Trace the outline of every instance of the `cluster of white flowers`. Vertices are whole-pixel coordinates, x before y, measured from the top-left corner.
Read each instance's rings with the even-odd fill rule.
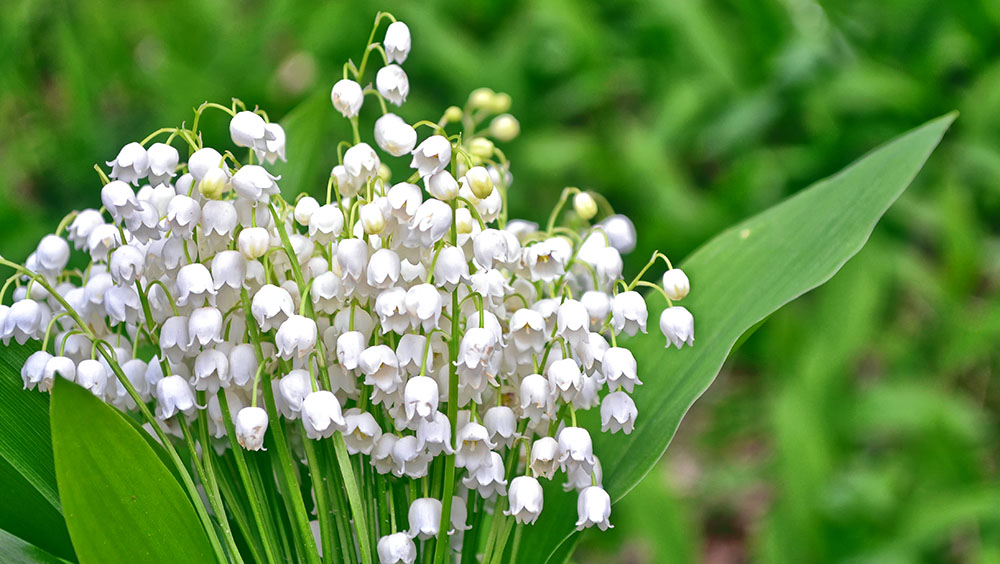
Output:
[[[543,510],[542,480],[564,473],[566,490],[578,490],[579,527],[609,527],[610,501],[588,429],[576,425],[576,411],[599,408],[603,431],[631,433],[638,414],[631,395],[641,383],[635,357],[616,337],[647,331],[647,304],[637,287],[655,288],[669,305],[658,320],[668,346],[693,344],[693,316],[673,303],[689,293],[688,277],[657,252],[634,282],[622,280],[623,256],[636,246],[634,225],[595,194],[568,187],[545,225],[506,218],[506,200],[513,181],[505,155],[495,144],[516,138],[520,126],[509,113],[510,97],[484,89],[473,92],[465,108],[449,107],[440,120],[411,123],[385,107],[404,103],[411,87],[402,66],[410,51],[410,31],[403,22],[392,22],[382,43],[370,45],[360,69],[347,65],[359,81],[369,54],[382,55],[385,63],[375,74],[375,90],[347,77],[333,85],[332,105],[354,124],[355,137],[333,169],[324,199],[303,194],[288,203],[268,165],[285,158],[285,133],[262,112],[205,104],[229,113],[232,143],[248,150],[245,163],[228,150],[203,146],[197,131],[175,128],[166,143],[129,143],[118,153],[101,193],[102,208],[71,214],[55,234],[45,236],[12,283],[13,304],[0,306],[0,339],[44,341],[21,370],[25,387],[49,391],[56,376],[74,381],[122,410],[137,410],[137,401],[155,407],[155,417],[166,431],[181,437],[183,423],[205,415],[217,450],[228,448],[228,431],[247,450],[263,449],[274,416],[301,423],[307,438],[319,441],[341,433],[350,455],[361,458],[384,480],[430,480],[439,496],[409,499],[409,529],[376,531],[380,562],[415,562],[418,541],[449,533],[453,549],[461,546],[471,499],[478,495],[519,523],[534,523]],[[372,130],[375,148],[360,140],[359,119],[367,96],[380,102],[381,110]],[[640,279],[661,258],[668,267],[660,285]],[[411,167],[410,177],[393,183],[387,159],[395,170]],[[177,140],[191,149],[185,163],[171,142]],[[71,268],[71,246],[87,257]]]

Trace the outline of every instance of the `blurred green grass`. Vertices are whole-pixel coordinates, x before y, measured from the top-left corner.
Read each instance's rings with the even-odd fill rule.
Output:
[[[585,536],[577,562],[1000,562],[1000,481],[998,475],[1000,393],[992,380],[1000,365],[1000,228],[1000,4],[992,0],[841,0],[817,3],[808,0],[628,1],[613,3],[437,0],[430,2],[236,2],[227,0],[152,2],[6,0],[0,28],[0,236],[3,255],[21,260],[70,208],[97,205],[99,182],[91,167],[156,127],[189,119],[193,105],[236,96],[278,118],[314,91],[328,91],[346,58],[358,56],[376,9],[389,9],[412,26],[415,49],[405,64],[413,87],[403,117],[435,115],[481,85],[510,93],[524,133],[506,149],[515,166],[511,215],[539,219],[565,184],[597,189],[637,223],[641,241],[628,266],[633,269],[657,247],[679,260],[720,229],[837,170],[877,144],[932,117],[957,108],[963,115],[913,186],[879,226],[869,246],[828,285],[777,313],[741,346],[714,387],[694,406],[660,467],[615,509],[613,532]],[[224,135],[225,122],[208,123]]]

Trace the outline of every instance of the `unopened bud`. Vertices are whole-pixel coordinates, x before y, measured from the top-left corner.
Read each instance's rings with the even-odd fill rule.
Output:
[[[475,90],[470,94],[468,103],[471,108],[479,110],[491,108],[495,94],[491,88],[482,87]]]
[[[379,206],[374,203],[361,206],[360,217],[365,232],[371,235],[381,233],[385,226],[385,219]]]
[[[214,200],[219,199],[226,190],[228,179],[224,171],[220,168],[213,167],[208,170],[202,180],[198,182],[198,190],[205,198]]]
[[[518,120],[513,116],[509,114],[502,114],[492,119],[489,129],[491,136],[500,141],[507,142],[519,136],[520,128]]]
[[[512,102],[510,95],[503,92],[495,94],[492,100],[491,109],[494,113],[499,114],[505,113],[510,109]]]
[[[595,199],[587,192],[578,192],[573,199],[573,204],[576,214],[585,220],[590,220],[597,214],[598,208]]]
[[[487,170],[481,166],[477,166],[468,170],[465,175],[466,180],[470,188],[475,196],[480,199],[484,199],[492,193],[494,186],[492,179]]]
[[[390,168],[386,164],[382,163],[378,170],[377,176],[382,182],[387,183],[390,181],[392,173]]]
[[[487,159],[493,156],[495,145],[490,139],[483,137],[477,137],[472,140],[469,145],[469,151],[472,156],[481,159]]]
[[[457,106],[450,106],[445,110],[443,118],[448,122],[457,122],[461,120],[464,114],[461,108]]]

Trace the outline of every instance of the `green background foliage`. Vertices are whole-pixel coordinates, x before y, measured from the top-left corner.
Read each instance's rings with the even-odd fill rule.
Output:
[[[278,118],[316,91],[329,91],[345,58],[359,55],[376,8],[388,9],[411,25],[415,47],[405,66],[412,82],[404,118],[436,114],[482,84],[511,93],[523,136],[504,148],[515,164],[511,215],[540,220],[565,184],[598,190],[636,222],[641,239],[626,268],[633,272],[658,247],[679,262],[710,236],[824,177],[886,139],[955,108],[963,114],[917,181],[881,222],[868,246],[827,285],[775,314],[742,344],[715,384],[688,415],[662,463],[615,509],[613,532],[586,535],[576,561],[822,562],[1000,561],[1000,482],[997,477],[998,390],[991,378],[1000,366],[996,344],[1000,339],[1000,43],[1000,4],[986,0],[845,0],[817,3],[806,0],[634,1],[594,4],[564,0],[496,2],[446,0],[416,3],[175,1],[147,2],[8,0],[0,30],[0,253],[20,261],[69,208],[99,205],[99,182],[91,166],[152,129],[190,118],[190,109],[202,101],[239,97]],[[205,124],[225,140],[225,122],[216,116]],[[347,125],[338,121],[329,130],[344,137]]]

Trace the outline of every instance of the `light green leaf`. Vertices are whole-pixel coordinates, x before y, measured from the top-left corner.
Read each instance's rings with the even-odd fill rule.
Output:
[[[15,536],[4,530],[0,530],[0,562],[7,564],[65,564],[67,561],[54,556],[46,551]]]
[[[67,558],[73,558],[73,550],[63,517],[56,484],[48,417],[49,394],[24,390],[19,371],[27,357],[37,349],[37,345],[12,345],[0,348],[0,491],[5,499],[0,504],[0,527],[51,553]]]
[[[51,423],[56,474],[69,532],[81,564],[212,562],[215,556],[191,503],[175,479],[136,429],[125,421],[110,407],[79,386],[58,378],[51,402]]]
[[[830,279],[866,242],[879,219],[914,178],[956,116],[951,113],[926,124],[877,149],[838,174],[820,182],[768,210],[725,231],[695,252],[682,266],[691,280],[692,294],[682,302],[696,317],[696,346],[682,351],[664,349],[657,322],[663,305],[650,309],[650,333],[628,343],[638,358],[643,385],[634,396],[640,415],[635,431],[629,436],[598,433],[600,425],[594,409],[584,418],[595,439],[595,452],[603,463],[605,487],[616,501],[629,492],[660,458],[688,409],[713,381],[740,336],[783,305]],[[562,560],[575,541],[576,495],[563,493],[557,484],[548,484],[545,508],[537,525],[525,529],[517,562],[531,563]]]

